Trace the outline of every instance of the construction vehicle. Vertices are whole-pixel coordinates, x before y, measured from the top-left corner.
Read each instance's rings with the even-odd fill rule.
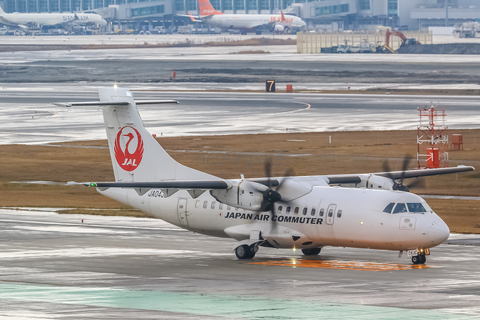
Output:
[[[455,24],[453,32],[455,37],[458,38],[474,38],[476,37],[476,33],[480,32],[480,23],[471,21],[473,22],[467,22]]]
[[[414,38],[406,38],[404,34],[400,31],[387,29],[386,32],[386,40],[384,45],[376,48],[376,52],[379,53],[389,53],[387,52],[395,53],[395,52],[390,45],[390,35],[397,36],[402,40],[400,47],[416,45],[420,45],[421,43]]]
[[[374,46],[373,44],[368,43],[366,39],[364,39],[358,46],[354,46],[348,45],[347,40],[345,40],[345,44],[343,45],[339,45],[336,52],[339,53],[372,53],[375,51]]]

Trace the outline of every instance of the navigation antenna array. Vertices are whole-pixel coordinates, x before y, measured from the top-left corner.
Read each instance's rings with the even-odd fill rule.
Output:
[[[419,112],[419,124],[417,128],[417,165],[418,169],[425,168],[433,168],[448,167],[448,127],[446,124],[446,115],[445,110],[438,110],[436,105],[431,102],[430,106],[420,107],[417,108]]]

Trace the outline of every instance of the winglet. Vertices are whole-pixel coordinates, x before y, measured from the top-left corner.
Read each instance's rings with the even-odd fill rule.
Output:
[[[285,21],[285,17],[283,11],[281,11],[281,22],[284,23]]]
[[[188,14],[191,20],[194,22],[196,21],[194,17],[193,17],[189,11],[188,10]]]

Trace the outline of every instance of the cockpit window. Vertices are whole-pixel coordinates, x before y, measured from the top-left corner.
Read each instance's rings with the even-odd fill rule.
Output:
[[[391,203],[387,205],[383,211],[383,212],[387,213],[391,213],[393,208],[395,204],[396,203]]]
[[[394,212],[393,210],[393,214],[402,213],[407,212],[407,208],[405,204],[406,203],[398,203],[395,207]]]
[[[426,212],[426,210],[422,204],[420,203],[407,203],[408,208],[409,212],[415,213],[416,212]]]

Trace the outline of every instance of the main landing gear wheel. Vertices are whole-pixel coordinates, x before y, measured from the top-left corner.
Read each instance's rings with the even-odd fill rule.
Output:
[[[302,249],[302,253],[305,255],[318,255],[320,253],[321,249],[322,248],[313,248],[309,249]]]
[[[255,255],[256,251],[254,246],[242,245],[235,249],[235,253],[238,259],[252,259]]]
[[[416,265],[419,264],[425,264],[426,260],[426,256],[424,255],[416,255],[418,256],[413,256],[412,259],[412,263]]]

